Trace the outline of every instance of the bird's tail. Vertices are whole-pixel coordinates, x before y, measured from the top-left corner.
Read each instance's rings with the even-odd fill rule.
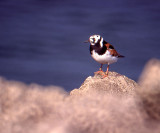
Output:
[[[118,57],[120,58],[124,58],[125,56],[119,54]]]

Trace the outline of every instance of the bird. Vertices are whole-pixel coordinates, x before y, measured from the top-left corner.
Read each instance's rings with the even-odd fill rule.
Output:
[[[109,72],[109,68],[110,64],[117,62],[117,61],[119,58],[123,58],[124,56],[120,54],[115,50],[114,46],[107,42],[99,35],[92,35],[88,38],[90,39],[84,42],[86,43],[90,42],[90,53],[93,59],[102,65],[100,66],[99,71],[95,72],[95,74],[99,74],[103,76],[102,78],[103,78],[107,77]],[[107,68],[106,72],[103,72],[102,68],[104,64],[107,64]]]

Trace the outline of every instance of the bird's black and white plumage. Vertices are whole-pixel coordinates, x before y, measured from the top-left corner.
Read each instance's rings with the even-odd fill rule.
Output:
[[[118,58],[123,57],[125,56],[120,55],[114,48],[114,47],[103,39],[104,38],[99,35],[93,35],[91,36],[90,36],[88,41],[86,42],[90,42],[91,46],[90,44],[90,53],[93,59],[100,63],[101,64],[100,71],[99,69],[98,73],[103,72],[102,69],[103,64],[108,64],[106,73],[105,73],[104,77],[106,77],[108,75],[109,65],[113,63],[117,62]]]

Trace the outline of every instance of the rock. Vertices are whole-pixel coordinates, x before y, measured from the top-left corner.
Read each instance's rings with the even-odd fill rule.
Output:
[[[141,99],[144,110],[146,111],[150,118],[151,117],[153,119],[160,120],[160,60],[156,59],[153,59],[149,61],[145,67],[139,80],[140,87],[137,91]]]
[[[160,110],[159,101],[160,93],[160,81],[159,77],[160,71],[160,60],[152,60],[147,65],[139,81],[140,86],[134,81],[126,77],[115,72],[110,72],[108,77],[102,80],[100,75],[96,75],[93,77],[88,77],[79,89],[73,90],[70,95],[61,88],[56,86],[42,86],[34,84],[29,85],[19,82],[6,80],[0,77],[0,133],[63,133],[133,133],[160,133],[160,120]],[[98,93],[105,94],[100,96]],[[121,94],[123,95],[116,95]]]
[[[134,81],[130,79],[123,75],[119,74],[115,72],[109,72],[109,76],[103,79],[102,78],[100,75],[94,75],[94,77],[89,76],[80,87],[79,89],[75,89],[70,92],[70,95],[74,96],[81,95],[92,95],[94,93],[109,94],[107,93],[120,94],[127,94],[131,95],[134,94],[134,89],[138,87],[138,84]]]

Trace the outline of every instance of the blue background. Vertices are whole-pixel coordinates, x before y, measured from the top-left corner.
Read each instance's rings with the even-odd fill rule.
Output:
[[[88,39],[90,35],[99,34],[104,37],[104,39],[113,45],[120,54],[125,55],[125,59],[119,59],[117,63],[111,65],[109,70],[115,71],[137,81],[141,73],[146,62],[152,58],[160,58],[160,1],[156,0],[152,1],[148,0],[136,0],[132,1],[124,0],[102,0],[98,1],[88,0],[82,0],[78,1],[72,0],[23,0],[1,0],[0,3],[0,75],[8,79],[22,81],[28,84],[31,83],[37,83],[43,85],[56,85],[64,87],[68,91],[75,88],[78,88],[85,79],[99,69],[100,65],[91,58],[89,51],[89,44],[82,43]],[[104,66],[104,70],[106,70],[106,66]]]

